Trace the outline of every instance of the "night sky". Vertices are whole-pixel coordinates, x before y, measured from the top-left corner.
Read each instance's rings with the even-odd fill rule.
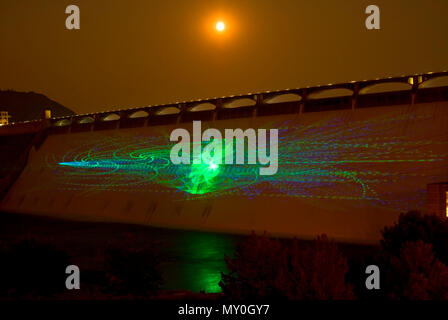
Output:
[[[257,0],[243,1],[189,0],[68,0],[0,0],[0,89],[39,92],[79,113],[84,113],[219,96],[374,78],[446,70],[448,53],[448,0],[339,0]],[[381,30],[366,30],[364,9],[371,4],[377,4],[381,10]],[[65,7],[71,4],[79,5],[81,13],[81,30],[67,30]],[[221,20],[227,25],[225,31],[219,34],[215,28],[216,22]]]

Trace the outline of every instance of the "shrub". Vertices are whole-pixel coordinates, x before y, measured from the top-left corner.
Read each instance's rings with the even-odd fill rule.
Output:
[[[283,248],[278,240],[274,240],[269,238],[265,232],[261,237],[252,232],[252,236],[238,244],[234,258],[224,257],[230,274],[222,274],[222,279],[219,284],[222,289],[224,294],[234,299],[259,298],[273,297],[279,294],[277,291],[278,284],[276,283],[281,275],[281,267],[285,262],[285,257]]]
[[[284,287],[286,288],[286,295],[289,299],[312,300],[336,299],[337,300],[354,298],[353,290],[352,286],[346,283],[345,277],[348,270],[347,260],[341,253],[335,243],[328,240],[327,236],[320,236],[310,244],[300,247],[296,239],[287,254],[289,262],[287,266],[289,270],[286,271],[287,277]]]
[[[65,252],[56,250],[56,248],[49,244],[39,244],[34,239],[21,241],[8,250],[2,250],[1,256],[0,275],[0,290],[2,295],[7,295],[10,297],[42,297],[65,291],[65,281],[67,276],[65,272],[66,267],[70,264],[68,256]]]
[[[401,250],[407,242],[415,242],[420,240],[426,243],[432,244],[434,254],[440,261],[446,265],[448,265],[448,220],[434,215],[423,215],[417,211],[412,211],[400,214],[400,215],[397,223],[390,227],[385,227],[382,231],[383,238],[381,242],[382,250],[386,253],[391,255],[398,256]]]
[[[416,242],[407,242],[400,252],[399,256],[390,256],[390,272],[389,279],[391,279],[391,285],[388,291],[391,298],[419,300],[438,299],[448,299],[448,267],[435,258],[433,252],[431,244],[426,244],[420,240]]]
[[[234,258],[225,257],[230,274],[222,274],[220,285],[225,295],[233,299],[260,298],[317,299],[346,299],[353,298],[353,288],[345,282],[345,275],[348,269],[346,260],[341,254],[335,244],[329,241],[326,236],[319,237],[310,244],[300,245],[297,240],[280,242],[279,240],[270,239],[267,235],[257,236],[253,233],[251,237],[241,243],[237,248]]]
[[[160,270],[160,260],[157,250],[150,246],[136,247],[129,246],[127,247],[110,247],[106,252],[105,268],[109,286],[113,294],[124,295],[129,295],[135,298],[142,298],[155,295],[159,292],[162,282],[162,278]]]

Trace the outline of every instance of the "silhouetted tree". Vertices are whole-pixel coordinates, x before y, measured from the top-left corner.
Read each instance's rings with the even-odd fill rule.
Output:
[[[390,227],[385,227],[382,231],[383,238],[381,242],[382,250],[388,254],[398,256],[401,250],[407,242],[414,242],[421,240],[425,243],[432,244],[435,257],[439,259],[443,264],[448,265],[448,220],[434,215],[423,215],[417,211],[412,211],[400,214],[400,215],[397,223]]]
[[[286,287],[286,295],[289,299],[312,300],[336,299],[337,300],[354,298],[353,290],[352,286],[346,283],[345,277],[348,270],[347,260],[341,253],[335,243],[328,240],[325,234],[320,236],[310,244],[300,247],[299,243],[295,240],[288,250],[287,280],[282,287]]]
[[[431,244],[427,244],[420,240],[413,242],[407,242],[401,250],[398,256],[390,256],[389,270],[390,284],[388,291],[389,297],[397,299],[426,300],[431,299],[448,299],[448,267],[435,258],[433,252]]]
[[[128,239],[122,246],[112,246],[107,249],[105,256],[105,266],[106,274],[109,284],[109,288],[112,294],[132,296],[134,298],[143,298],[156,295],[158,293],[163,282],[160,269],[160,258],[157,249],[150,244],[142,245],[132,239]]]
[[[277,289],[282,266],[286,263],[284,251],[279,241],[271,238],[265,233],[259,237],[253,232],[251,237],[242,241],[237,246],[234,258],[224,257],[230,274],[222,274],[222,280],[220,284],[224,294],[234,299],[259,298],[263,298],[272,297],[278,295]]]
[[[345,282],[345,275],[348,269],[347,262],[334,243],[329,241],[326,236],[319,237],[310,244],[301,245],[297,240],[281,242],[275,239],[271,239],[265,234],[258,236],[253,233],[251,237],[240,243],[233,258],[226,257],[227,268],[231,270],[229,274],[222,274],[221,286],[225,295],[233,299],[258,298],[317,299],[349,299],[354,297],[352,287]]]

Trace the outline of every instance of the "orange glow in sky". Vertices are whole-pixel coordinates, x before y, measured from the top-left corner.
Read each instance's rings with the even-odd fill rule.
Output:
[[[233,47],[237,46],[238,41],[245,38],[241,23],[243,21],[237,12],[229,8],[225,10],[221,9],[208,9],[203,11],[203,16],[201,20],[202,22],[200,26],[202,34],[206,36],[201,39],[207,41],[203,44],[209,43],[215,49],[224,50],[230,50],[230,47]]]
[[[225,30],[225,26],[224,22],[220,21],[218,23],[217,21],[216,28],[218,32],[223,32]]]

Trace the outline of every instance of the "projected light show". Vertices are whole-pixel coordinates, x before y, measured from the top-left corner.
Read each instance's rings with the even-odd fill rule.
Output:
[[[53,170],[59,187],[93,193],[101,191],[176,193],[181,195],[182,200],[217,198],[235,196],[253,199],[260,197],[284,197],[322,200],[327,199],[352,200],[354,206],[361,206],[360,200],[367,201],[370,206],[385,206],[400,210],[412,203],[417,207],[423,205],[425,184],[417,184],[416,181],[431,181],[441,178],[447,158],[446,147],[446,136],[437,135],[415,138],[405,133],[402,128],[412,123],[422,123],[432,117],[425,114],[396,114],[392,116],[379,116],[368,121],[352,121],[348,126],[338,114],[330,118],[302,125],[295,120],[265,121],[261,127],[275,127],[279,129],[278,172],[271,176],[259,175],[259,165],[239,164],[227,165],[204,161],[200,164],[173,165],[170,160],[170,151],[173,145],[167,135],[157,136],[138,136],[121,133],[119,138],[102,134],[65,152],[62,156],[53,155],[46,159],[47,166]],[[315,206],[325,206],[325,202],[316,201]]]
[[[120,0],[32,1],[0,0],[0,135],[0,299],[16,313],[31,308],[17,308],[17,302],[38,301],[101,301],[101,313],[124,306],[128,319],[135,312],[152,318],[199,319],[250,318],[289,319],[330,310],[309,301],[374,301],[375,306],[384,301],[448,300],[448,41],[448,0],[380,1],[281,0],[277,1],[237,0]],[[133,300],[145,311],[127,306]]]

